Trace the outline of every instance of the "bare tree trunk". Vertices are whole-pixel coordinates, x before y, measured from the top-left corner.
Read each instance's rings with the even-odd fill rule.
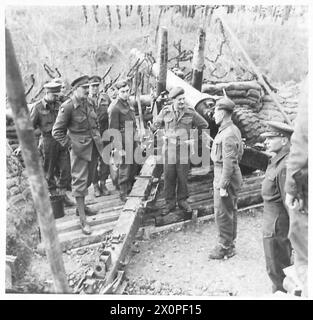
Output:
[[[166,88],[167,69],[168,55],[168,33],[167,28],[163,27],[162,26],[160,30],[159,39],[157,53],[157,64],[159,67],[158,75],[157,76],[157,89],[156,92],[158,97]]]
[[[10,34],[7,28],[5,30],[6,52],[6,85],[8,100],[12,110],[17,133],[21,145],[22,153],[25,164],[31,191],[38,217],[38,220],[53,278],[56,293],[70,293],[62,257],[62,253],[59,242],[53,214],[48,195],[47,185],[44,176],[42,165],[39,158],[39,155],[35,141],[34,130],[30,119],[25,97],[24,89]]]
[[[201,91],[203,77],[204,63],[204,59],[205,41],[206,35],[203,29],[204,28],[199,28],[197,38],[197,42],[194,50],[193,61],[192,66],[193,64],[192,75],[192,86],[198,90]]]

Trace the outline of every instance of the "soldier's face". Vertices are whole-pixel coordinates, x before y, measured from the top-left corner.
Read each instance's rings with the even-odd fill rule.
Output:
[[[285,144],[286,138],[282,137],[277,137],[277,136],[275,137],[267,137],[265,141],[266,148],[268,152],[278,153],[283,147],[286,143]]]
[[[45,100],[51,102],[55,102],[58,98],[59,94],[58,93],[46,92],[46,95]]]
[[[113,87],[109,87],[107,91],[107,93],[112,101],[114,99],[117,97],[117,90]]]
[[[62,96],[66,95],[66,84],[64,83],[62,83],[61,89],[61,93],[60,91],[61,95],[64,95]]]
[[[129,96],[129,93],[130,89],[128,85],[124,87],[123,87],[118,90],[118,97],[123,100],[127,100]]]
[[[89,93],[89,86],[79,86],[76,91],[77,97],[81,99],[87,98]]]
[[[222,120],[223,122],[224,114],[224,110],[222,109],[215,109],[214,116],[215,123],[218,125],[221,124]]]
[[[97,84],[95,85],[90,85],[89,90],[91,95],[95,95],[98,94],[99,90],[99,85]]]
[[[184,95],[181,95],[177,96],[174,100],[174,107],[178,109],[183,109],[185,105],[185,97]]]

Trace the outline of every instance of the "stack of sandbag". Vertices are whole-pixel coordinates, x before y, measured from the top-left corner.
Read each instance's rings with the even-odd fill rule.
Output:
[[[225,83],[209,84],[204,84],[202,88],[202,92],[209,93],[207,94],[214,95],[223,96],[225,91],[227,96],[238,106],[247,106],[253,109],[257,112],[262,108],[262,97],[263,93],[262,89],[260,85],[257,81],[253,80],[252,81],[230,82]]]
[[[296,117],[298,104],[298,99],[300,94],[300,90],[299,85],[291,81],[280,87],[278,92],[275,94],[278,100],[283,108],[283,110],[292,122],[293,122]],[[272,98],[268,95],[264,95],[262,99],[262,108],[259,113],[259,116],[262,121],[280,121],[284,122],[285,120],[282,114],[279,110]]]

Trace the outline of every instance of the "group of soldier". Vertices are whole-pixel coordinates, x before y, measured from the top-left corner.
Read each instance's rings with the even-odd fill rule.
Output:
[[[57,190],[71,206],[66,195],[67,191],[71,190],[76,202],[76,212],[80,219],[82,232],[88,236],[92,231],[85,215],[96,214],[85,205],[85,198],[88,193],[88,187],[93,184],[96,197],[111,194],[105,185],[110,172],[109,164],[103,160],[103,148],[112,143],[111,153],[114,149],[114,140],[103,141],[102,135],[108,128],[118,130],[122,137],[122,156],[119,165],[117,184],[121,201],[126,202],[139,166],[134,162],[130,163],[125,160],[126,144],[135,144],[136,122],[135,111],[129,101],[130,87],[126,80],[118,81],[114,87],[115,97],[99,91],[101,78],[97,76],[82,76],[71,82],[72,94],[68,99],[62,99],[63,81],[53,81],[45,85],[45,96],[31,109],[31,119],[35,128],[39,128],[41,132],[40,145],[43,156],[44,169],[50,193],[54,195]],[[269,122],[270,131],[265,133],[267,149],[273,155],[267,168],[262,186],[262,195],[264,200],[263,231],[263,240],[267,272],[273,283],[273,291],[280,290],[285,291],[283,286],[284,276],[283,269],[291,264],[291,244],[296,253],[298,265],[307,265],[307,208],[307,150],[303,145],[303,138],[299,132],[307,136],[305,129],[303,112],[299,111],[298,121],[293,135],[293,128],[285,123]],[[211,158],[214,164],[214,210],[218,236],[218,243],[209,254],[209,259],[223,259],[232,257],[235,253],[235,241],[237,234],[237,203],[238,193],[242,184],[242,176],[239,165],[243,152],[243,145],[240,131],[232,121],[232,115],[235,105],[229,98],[224,97],[216,101],[214,112],[214,119],[219,129],[211,148]],[[208,127],[208,122],[198,113],[185,103],[184,89],[180,87],[173,87],[168,94],[171,103],[164,106],[149,128],[153,131],[163,129],[164,135],[163,153],[165,208],[161,215],[166,215],[176,208],[176,204],[187,213],[192,211],[188,199],[188,190],[187,179],[190,166],[189,153],[181,155],[180,149],[186,141],[179,138],[179,131],[183,129],[189,134],[193,127],[204,129]],[[126,133],[126,124],[133,126],[133,136]],[[304,97],[302,105],[308,103]],[[290,159],[287,166],[288,154]],[[299,108],[305,110],[306,106]]]

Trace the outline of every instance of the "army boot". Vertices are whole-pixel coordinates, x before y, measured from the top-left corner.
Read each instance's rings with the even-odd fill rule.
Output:
[[[98,184],[96,182],[94,185],[93,183],[94,189],[94,196],[96,197],[100,197],[101,195],[101,191]]]
[[[97,214],[97,212],[89,208],[88,206],[84,205],[84,209],[86,217],[87,216],[93,216]],[[77,207],[76,210],[76,215],[79,216],[79,211]]]
[[[107,188],[105,182],[106,181],[100,181],[100,190],[102,194],[102,195],[106,196],[111,194],[111,193]]]
[[[123,203],[125,203],[127,200],[127,185],[125,182],[123,185],[122,183],[119,187],[120,191],[120,198]]]
[[[178,200],[178,205],[180,209],[181,209],[187,213],[191,213],[192,212],[192,208],[191,207],[187,202],[186,200],[180,200],[179,202]]]
[[[68,207],[75,206],[75,204],[73,200],[71,200],[71,199],[67,194],[67,190],[63,188],[61,188],[59,189],[59,193],[63,198],[63,202],[65,207]]]
[[[168,214],[176,208],[176,203],[174,201],[168,202],[170,201],[167,201],[165,207],[165,208],[161,214],[163,216],[167,215]]]
[[[209,253],[209,259],[215,259],[219,260],[223,259],[227,259],[235,255],[234,246],[232,246],[226,247],[221,244],[217,244],[213,250]]]
[[[85,213],[84,197],[76,197],[77,206],[77,210],[79,214],[81,228],[84,235],[89,235],[92,233],[91,228],[87,221]]]

